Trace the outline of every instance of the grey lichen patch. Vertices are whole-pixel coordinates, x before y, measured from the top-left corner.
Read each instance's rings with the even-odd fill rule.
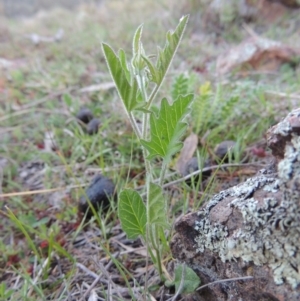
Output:
[[[222,261],[240,259],[246,262],[252,262],[256,265],[267,265],[272,270],[275,283],[280,284],[287,282],[295,289],[300,283],[300,200],[300,137],[292,135],[291,144],[286,146],[284,159],[278,164],[278,178],[262,175],[253,178],[233,188],[223,191],[214,197],[203,210],[198,213],[201,220],[195,224],[195,228],[199,234],[195,240],[197,244],[197,252],[203,252],[206,248],[218,254]],[[210,210],[228,196],[234,199],[228,204],[232,209],[241,213],[243,222],[237,229],[230,233],[225,225],[218,223],[210,224]],[[258,201],[255,197],[256,190],[265,190],[273,194]],[[275,194],[280,190],[281,194]],[[282,196],[278,201],[278,195]]]
[[[290,123],[288,121],[284,120],[285,121],[280,122],[276,128],[275,130],[274,128],[274,134],[278,134],[284,136],[288,136],[291,132],[292,129]]]

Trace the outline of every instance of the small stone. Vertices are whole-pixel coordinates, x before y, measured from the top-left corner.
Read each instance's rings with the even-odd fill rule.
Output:
[[[79,111],[76,116],[76,118],[86,124],[90,122],[93,118],[93,114],[92,113],[88,108],[84,107],[82,107]]]
[[[231,140],[226,140],[217,145],[214,151],[215,155],[217,158],[225,163],[228,163],[228,156],[231,151],[232,157],[233,159],[233,149],[236,145],[236,142]]]
[[[102,175],[96,175],[93,179],[89,187],[86,189],[85,194],[80,197],[79,203],[78,207],[79,211],[85,214],[87,211],[87,216],[88,218],[92,217],[93,213],[88,203],[87,198],[89,199],[91,204],[92,204],[96,211],[102,207],[103,210],[107,210],[110,205],[110,199],[116,197],[115,189],[115,185],[111,180],[107,178]]]
[[[186,176],[194,172],[199,170],[198,158],[196,157],[192,157],[186,164],[183,172],[183,176]],[[206,171],[205,171],[200,174],[196,176],[194,176],[194,181],[197,182],[198,182],[201,177],[202,182],[203,181],[205,180],[211,175],[212,171],[210,170]],[[203,168],[208,167],[212,164],[211,163],[209,159],[208,159],[204,161]],[[185,182],[189,185],[191,184],[191,179],[190,179]],[[202,159],[203,160],[204,159],[200,158],[200,163]]]
[[[88,123],[87,128],[87,132],[90,136],[91,135],[97,134],[99,128],[100,122],[100,120],[96,118],[94,118]]]

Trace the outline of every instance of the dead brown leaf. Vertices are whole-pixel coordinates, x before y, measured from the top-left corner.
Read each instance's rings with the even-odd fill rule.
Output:
[[[177,169],[182,175],[184,171],[186,163],[192,158],[197,148],[198,142],[198,136],[194,133],[192,133],[185,139],[184,144],[178,159],[176,166]]]
[[[285,45],[279,42],[256,36],[247,39],[237,46],[232,48],[226,53],[221,54],[217,59],[216,69],[218,74],[225,74],[237,69],[244,70],[249,70],[249,67],[255,70],[266,71],[276,71],[284,63],[291,62],[295,57],[300,56],[300,49],[293,48]]]

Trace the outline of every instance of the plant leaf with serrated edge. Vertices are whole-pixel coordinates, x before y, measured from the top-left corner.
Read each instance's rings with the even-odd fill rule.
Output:
[[[147,222],[151,225],[156,224],[168,227],[166,216],[166,202],[163,193],[162,189],[160,186],[150,182],[149,208],[149,212],[148,214],[149,218],[149,222]]]
[[[146,207],[142,200],[141,196],[135,191],[130,189],[125,189],[127,190],[123,190],[119,196],[118,215],[123,229],[126,233],[129,239],[134,239],[141,235],[145,238],[147,217],[146,216]]]
[[[185,96],[180,95],[174,103],[170,105],[165,97],[162,101],[161,106],[158,117],[152,112],[150,118],[150,130],[151,140],[149,141],[141,140],[142,145],[148,150],[149,154],[147,158],[149,160],[157,156],[161,157],[168,162],[172,156],[182,148],[182,142],[179,141],[183,135],[188,124],[182,121],[189,112],[189,107],[193,99],[193,95],[190,94]]]
[[[176,291],[177,292],[180,286],[182,280],[183,278],[183,285],[180,293],[191,293],[197,289],[201,282],[197,274],[189,267],[185,265],[179,264],[175,269],[175,278],[174,280]]]
[[[189,16],[187,15],[180,19],[180,22],[173,33],[169,31],[168,33],[167,31],[167,38],[165,46],[162,50],[158,48],[158,58],[156,66],[159,72],[158,77],[159,75],[158,81],[161,82],[167,72],[170,65],[179,45],[183,35],[186,26],[188,21]]]
[[[102,47],[105,58],[111,75],[116,85],[117,90],[122,101],[127,111],[130,112],[142,106],[142,105],[138,100],[137,94],[138,90],[137,82],[134,78],[131,85],[127,80],[128,72],[123,70],[122,64],[120,60],[108,44],[102,43]]]

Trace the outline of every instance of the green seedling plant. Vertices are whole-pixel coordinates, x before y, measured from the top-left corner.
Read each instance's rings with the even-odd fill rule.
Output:
[[[0,285],[0,300],[8,300],[13,293],[13,290],[7,288],[5,283],[3,281]]]
[[[180,43],[188,21],[188,16],[183,16],[174,32],[167,32],[166,43],[163,49],[158,48],[156,56],[147,56],[145,52],[141,41],[143,26],[139,26],[135,33],[132,46],[133,53],[132,60],[128,64],[124,50],[120,49],[117,55],[107,43],[101,44],[108,67],[125,110],[143,151],[146,174],[146,200],[136,190],[124,188],[119,195],[118,213],[122,228],[130,239],[141,237],[145,244],[153,262],[157,268],[161,278],[164,279],[162,262],[163,256],[169,249],[167,233],[170,229],[170,222],[167,215],[167,206],[162,187],[169,164],[172,158],[182,147],[181,139],[186,131],[187,126],[185,119],[189,114],[193,99],[193,94],[179,95],[172,101],[164,98],[157,102],[157,94],[160,89]],[[158,164],[152,159],[159,159],[161,163],[160,175],[156,175],[154,166]],[[137,116],[142,116],[142,124],[141,129],[137,122]],[[159,110],[156,105],[160,105]]]

